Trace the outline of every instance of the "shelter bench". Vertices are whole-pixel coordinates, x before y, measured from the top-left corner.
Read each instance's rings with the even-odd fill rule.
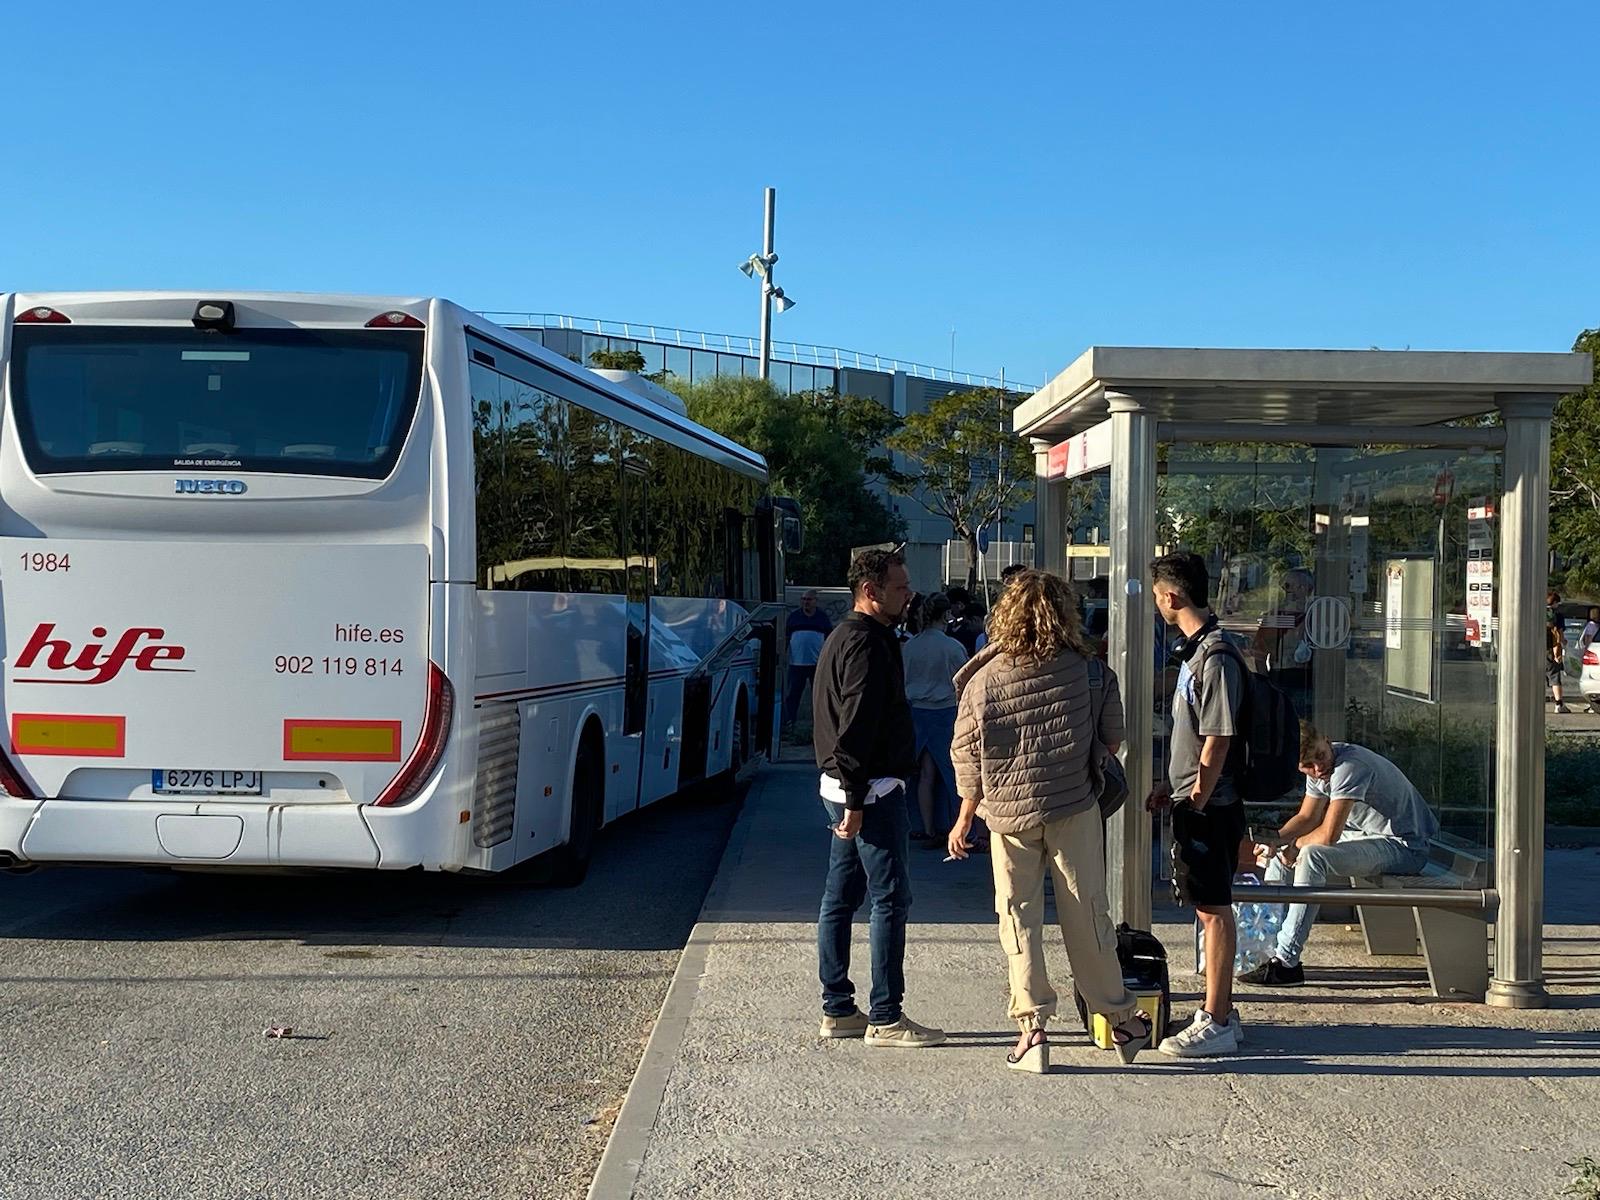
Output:
[[[1413,956],[1421,952],[1436,996],[1484,998],[1488,982],[1488,914],[1487,910],[1414,906],[1409,913],[1404,908],[1357,904],[1357,914],[1369,955]],[[1430,841],[1428,861],[1419,875],[1385,875],[1373,879],[1352,878],[1352,886],[1359,888],[1480,890],[1489,887],[1490,860],[1485,852],[1436,838]]]
[[[1253,902],[1337,904],[1355,905],[1369,954],[1408,956],[1422,953],[1434,995],[1439,998],[1483,1000],[1489,980],[1488,927],[1496,912],[1498,896],[1488,885],[1490,860],[1485,853],[1436,838],[1430,841],[1428,860],[1420,874],[1353,879],[1350,888],[1262,884],[1241,894]]]

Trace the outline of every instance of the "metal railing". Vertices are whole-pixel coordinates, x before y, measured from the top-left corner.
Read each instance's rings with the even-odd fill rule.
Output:
[[[759,342],[756,337],[685,329],[668,325],[618,321],[553,313],[486,311],[480,315],[500,325],[570,330],[593,335],[647,342],[673,347],[759,357]],[[920,378],[974,387],[1001,387],[1001,377],[959,371],[850,349],[775,339],[772,343],[773,359],[793,364],[841,369],[862,369],[886,373],[901,372]],[[1003,383],[1011,391],[1031,392],[1037,389],[1031,384],[1008,378]]]
[[[1325,887],[1292,885],[1261,884],[1238,888],[1234,897],[1241,903],[1249,902],[1411,907],[1456,908],[1494,913],[1498,905],[1498,895],[1494,889]]]

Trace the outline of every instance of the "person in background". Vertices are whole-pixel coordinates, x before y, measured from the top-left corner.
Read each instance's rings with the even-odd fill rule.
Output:
[[[984,594],[974,592],[964,607],[962,618],[962,633],[969,635],[974,656],[988,645],[988,623],[989,615]]]
[[[828,614],[818,606],[818,595],[814,589],[808,589],[802,596],[799,608],[791,612],[786,622],[786,635],[788,647],[788,669],[783,712],[783,724],[786,729],[793,725],[798,715],[800,702],[807,687],[812,683],[817,662],[824,642],[833,629]]]
[[[918,778],[918,808],[925,842],[942,847],[955,820],[957,804],[956,782],[950,754],[957,710],[954,677],[968,659],[963,647],[943,631],[950,605],[947,596],[938,593],[912,602],[911,637],[902,646],[908,700],[911,706],[915,735]]]
[[[1590,644],[1600,632],[1600,606],[1592,606],[1588,609],[1586,622],[1580,633],[1579,642],[1579,649],[1587,649]]]
[[[1000,571],[999,578],[1000,587],[1002,592],[1010,582],[1023,572],[1030,569],[1027,565],[1020,563],[1012,563]]]
[[[1095,652],[1083,635],[1071,585],[1056,575],[1026,570],[1001,595],[994,614],[991,646],[964,667],[955,682],[960,697],[953,752],[962,804],[947,846],[957,860],[967,857],[967,835],[980,810],[993,830],[992,861],[1000,939],[1009,961],[1010,1016],[1020,1024],[1020,1037],[1007,1062],[1014,1070],[1048,1071],[1046,1023],[1056,1012],[1057,996],[1047,977],[1043,955],[1044,879],[1051,875],[1056,909],[1075,984],[1091,1010],[1112,1023],[1113,1037],[1124,1063],[1150,1044],[1155,1032],[1124,983],[1107,896],[1104,833],[1092,758],[1116,751],[1124,735],[1124,715],[1115,674],[1103,672],[1097,725],[1089,664]]]
[[[1561,599],[1559,593],[1552,589],[1547,594],[1546,632],[1547,636],[1546,669],[1546,681],[1555,704],[1555,712],[1561,714],[1571,712],[1564,702],[1563,682],[1565,646],[1564,631],[1564,621],[1557,609]]]
[[[1245,683],[1242,654],[1224,640],[1218,617],[1209,609],[1209,576],[1203,559],[1191,552],[1174,552],[1151,563],[1153,601],[1159,614],[1181,633],[1169,652],[1182,663],[1174,692],[1167,781],[1156,785],[1146,803],[1152,811],[1172,804],[1179,882],[1195,909],[1205,940],[1205,1001],[1188,1026],[1159,1043],[1160,1052],[1179,1057],[1203,1057],[1237,1053],[1240,1025],[1232,1004],[1233,964],[1237,949],[1237,928],[1232,902],[1232,881],[1247,827],[1230,753],[1238,725]]]
[[[1255,635],[1252,649],[1257,661],[1263,663],[1269,675],[1290,697],[1298,713],[1309,713],[1312,696],[1312,648],[1305,626],[1307,611],[1313,592],[1313,575],[1305,568],[1293,568],[1284,575],[1281,582],[1282,600],[1276,609],[1263,617]]]
[[[1084,632],[1098,647],[1103,658],[1109,631],[1109,581],[1107,577],[1098,575],[1088,580],[1084,588],[1084,598],[1082,606],[1084,611]]]
[[[823,1016],[819,1034],[825,1038],[864,1037],[869,1047],[926,1048],[945,1042],[944,1032],[912,1022],[903,1012],[905,935],[911,901],[906,783],[915,767],[915,735],[906,691],[901,646],[894,633],[910,600],[911,588],[903,557],[892,551],[873,549],[856,554],[848,573],[854,608],[824,644],[817,666],[813,694],[814,743],[821,798],[833,834],[817,933]],[[872,981],[869,1013],[859,1012],[849,971],[853,916],[870,895]]]
[[[983,618],[984,611],[982,603],[963,587],[956,586],[947,590],[946,594],[950,603],[950,613],[946,623],[946,634],[961,643],[969,658],[976,653],[986,641]]]
[[[1308,781],[1301,809],[1278,830],[1283,847],[1268,864],[1266,883],[1319,887],[1335,876],[1368,878],[1386,874],[1413,875],[1421,872],[1427,859],[1429,840],[1439,832],[1439,822],[1416,788],[1394,762],[1360,745],[1331,741],[1308,722],[1301,721],[1300,768]],[[1305,982],[1301,957],[1319,907],[1297,904],[1288,906],[1273,958],[1238,977],[1243,982],[1273,986],[1296,986]],[[1257,846],[1258,855],[1270,847]]]

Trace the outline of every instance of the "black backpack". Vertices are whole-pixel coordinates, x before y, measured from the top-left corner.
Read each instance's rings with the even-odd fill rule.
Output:
[[[1299,769],[1300,721],[1289,696],[1266,675],[1251,670],[1238,648],[1224,638],[1202,652],[1192,669],[1198,683],[1206,658],[1220,648],[1232,655],[1240,667],[1242,682],[1241,706],[1235,724],[1245,735],[1234,739],[1229,751],[1229,768],[1242,800],[1253,802],[1271,802],[1302,786]]]
[[[1125,922],[1117,925],[1117,954],[1125,985],[1132,991],[1159,991],[1161,997],[1154,1033],[1156,1039],[1163,1037],[1170,1020],[1170,991],[1167,953],[1163,944],[1151,932],[1133,929]],[[1093,1033],[1084,998],[1074,988],[1074,997],[1078,1013],[1086,1031]]]

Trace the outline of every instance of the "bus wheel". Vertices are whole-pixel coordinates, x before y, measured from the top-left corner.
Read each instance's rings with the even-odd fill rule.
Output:
[[[584,880],[591,860],[597,835],[603,816],[605,780],[601,753],[593,738],[585,737],[575,768],[571,796],[571,825],[567,842],[552,853],[552,881],[558,886],[575,887]]]

